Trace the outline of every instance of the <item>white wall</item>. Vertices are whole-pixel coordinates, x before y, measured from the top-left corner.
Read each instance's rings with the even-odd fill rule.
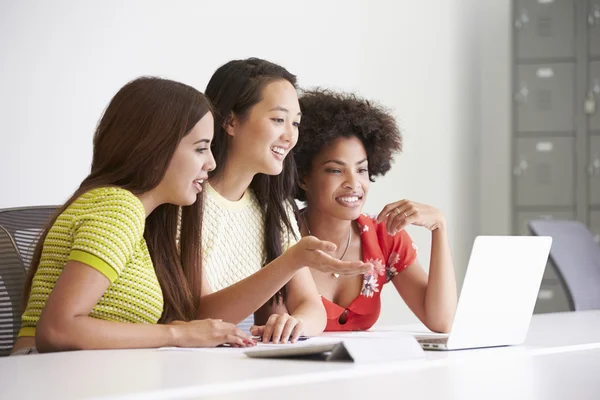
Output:
[[[325,86],[357,91],[394,109],[405,138],[405,151],[388,175],[372,187],[367,209],[377,213],[385,203],[405,198],[434,205],[446,213],[459,279],[463,274],[472,241],[479,228],[482,179],[479,166],[481,111],[481,91],[480,16],[483,6],[476,0],[439,0],[434,4],[409,0],[383,1],[317,1],[285,2],[265,0],[255,1],[108,1],[96,2],[27,0],[0,4],[0,207],[63,203],[88,171],[91,158],[91,141],[95,124],[110,98],[124,83],[140,75],[160,75],[204,89],[214,69],[231,59],[258,56],[280,63],[299,76],[301,86]],[[386,290],[381,323],[404,322],[414,319],[391,289]],[[421,250],[420,261],[427,266],[430,236],[424,229],[409,229]]]
[[[480,75],[480,2],[476,0],[437,1],[434,6],[426,2],[399,2],[369,8],[369,30],[363,41],[366,46],[361,92],[394,107],[399,125],[404,132],[405,147],[404,154],[398,158],[391,172],[372,187],[368,208],[377,211],[390,201],[406,198],[438,207],[446,214],[458,281],[461,285],[473,240],[478,231],[479,217],[479,179]],[[402,310],[402,321],[416,321],[391,286],[383,292],[383,309],[379,324],[389,324],[397,321],[397,309]],[[419,260],[426,268],[429,264],[430,232],[420,228],[409,228],[409,232],[419,246]]]
[[[482,145],[481,156],[486,162],[481,164],[480,187],[480,230],[482,234],[511,234],[511,164],[511,105],[512,99],[511,66],[511,31],[512,25],[510,0],[495,0],[483,7],[482,20],[486,27],[482,34],[482,55],[481,84],[482,102],[481,106],[482,127],[480,135]]]

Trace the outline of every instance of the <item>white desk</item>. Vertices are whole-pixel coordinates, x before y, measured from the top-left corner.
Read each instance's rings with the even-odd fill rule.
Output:
[[[104,398],[150,399],[155,398],[185,398],[207,396],[227,398],[298,398],[301,389],[303,399],[313,400],[326,391],[328,396],[356,398],[378,394],[396,398],[409,393],[418,398],[468,398],[472,392],[472,398],[494,398],[495,393],[510,393],[509,399],[522,397],[543,399],[562,398],[560,388],[567,384],[577,386],[564,389],[582,399],[585,393],[593,393],[600,398],[597,375],[600,370],[600,311],[538,315],[533,317],[528,338],[524,346],[449,352],[427,352],[427,358],[396,363],[368,364],[330,363],[307,361],[263,360],[249,359],[235,350],[212,349],[201,352],[142,350],[72,352],[7,358],[0,359],[0,398],[41,398],[45,399]],[[396,327],[395,330],[408,330],[414,327]]]
[[[263,400],[313,400],[317,399],[340,400],[353,399],[370,400],[389,399],[476,400],[514,400],[518,399],[537,400],[552,400],[583,399],[596,400],[600,399],[600,380],[597,375],[600,370],[600,349],[584,351],[575,351],[563,353],[530,356],[517,359],[481,360],[429,368],[425,370],[408,368],[401,371],[382,372],[372,376],[338,379],[325,382],[310,382],[289,386],[268,387],[254,390],[240,391],[211,396],[211,399],[232,400],[258,399]]]

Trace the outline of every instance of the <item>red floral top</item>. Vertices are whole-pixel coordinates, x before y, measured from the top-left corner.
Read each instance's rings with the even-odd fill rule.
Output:
[[[325,331],[353,331],[369,329],[378,319],[381,307],[380,293],[383,285],[391,281],[394,276],[415,262],[417,254],[417,248],[406,231],[402,230],[393,236],[388,235],[384,222],[377,224],[374,217],[362,215],[356,220],[361,231],[363,261],[375,265],[372,273],[363,274],[362,290],[346,309],[323,297],[322,300],[326,310],[328,319]],[[345,314],[346,323],[340,323],[340,317]]]

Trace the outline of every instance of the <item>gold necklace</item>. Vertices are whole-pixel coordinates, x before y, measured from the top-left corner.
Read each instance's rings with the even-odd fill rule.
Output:
[[[343,253],[339,259],[340,260],[342,260],[347,252],[351,241],[352,233],[352,225],[350,225],[349,233],[347,242],[346,247]],[[310,236],[314,236],[311,231],[309,227],[305,216],[306,212],[306,208],[302,213],[302,217],[307,230]],[[339,278],[339,274],[335,273],[331,273],[335,278]]]

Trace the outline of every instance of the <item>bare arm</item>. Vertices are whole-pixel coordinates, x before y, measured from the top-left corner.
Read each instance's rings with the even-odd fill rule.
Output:
[[[265,304],[255,316],[263,317],[258,323],[264,323],[264,325],[256,325],[251,328],[251,334],[262,336],[262,342],[284,343],[288,341],[295,342],[300,335],[315,336],[322,333],[326,325],[326,313],[312,276],[308,268],[302,268],[288,284],[286,303],[280,302],[273,304]]]
[[[442,213],[433,207],[405,200],[387,205],[378,217],[378,221],[386,220],[386,226],[390,234],[394,234],[411,224],[424,227],[432,232],[432,238],[429,275],[417,264],[413,264],[392,280],[402,298],[417,317],[431,330],[437,332],[448,332],[451,328],[457,303],[457,294],[454,267],[448,240],[446,222]]]
[[[40,352],[87,349],[152,348],[166,346],[212,346],[230,341],[239,345],[244,345],[243,341],[249,339],[232,325],[217,321],[198,321],[168,325],[127,323],[109,321],[88,317],[90,313],[110,284],[109,280],[94,268],[76,261],[68,261],[48,299],[36,328],[36,346]]]
[[[200,301],[197,318],[201,319],[206,318],[218,318],[236,324],[241,322],[264,304],[288,282],[300,268],[299,264],[295,266],[287,263],[284,257],[279,257],[254,274],[228,287],[212,293],[204,274],[203,278],[203,295]]]
[[[457,300],[456,284],[453,265],[446,234],[445,229],[439,228],[432,232],[432,244],[429,277],[418,263],[413,264],[394,278],[392,282],[403,299],[414,314],[431,330],[437,332],[449,332],[454,316]]]
[[[334,272],[345,275],[362,274],[372,267],[359,261],[348,262],[338,260],[323,252],[335,250],[335,245],[328,242],[321,241],[313,237],[304,237],[282,255],[251,276],[227,288],[203,296],[199,306],[198,318],[217,318],[237,324],[256,311],[306,266],[329,272]],[[314,281],[307,282],[302,276],[311,274],[307,271],[300,274],[301,278],[293,283],[293,292],[307,291],[306,284],[314,286]],[[204,280],[203,288],[209,287]],[[308,291],[312,293],[309,286]]]
[[[288,284],[288,295],[286,305],[292,316],[301,320],[303,324],[303,330],[302,334],[309,336],[316,336],[322,333],[325,328],[327,320],[326,312],[317,289],[316,285],[308,268],[302,268]]]

